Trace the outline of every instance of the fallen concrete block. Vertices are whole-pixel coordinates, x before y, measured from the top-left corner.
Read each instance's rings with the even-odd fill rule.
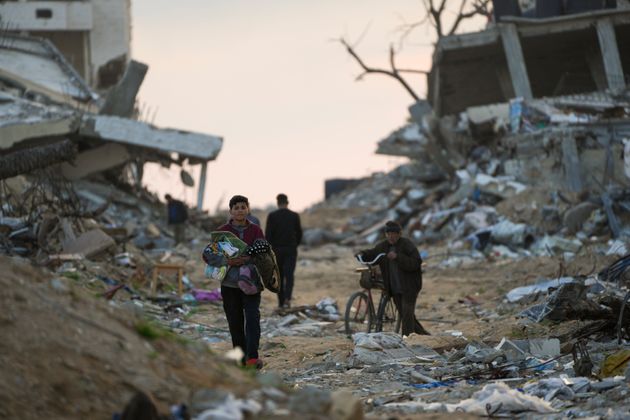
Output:
[[[511,362],[525,359],[527,355],[526,350],[513,341],[508,339],[504,337],[501,341],[495,348],[495,349],[503,352],[507,358],[507,360]]]
[[[593,211],[599,207],[596,204],[588,202],[583,202],[573,207],[566,211],[563,217],[563,224],[568,228],[570,233],[574,233],[580,230],[585,221],[589,218]]]
[[[329,413],[332,419],[339,420],[363,420],[364,416],[363,411],[363,406],[361,400],[355,397],[351,392],[343,390],[339,390],[332,393],[332,405]]]
[[[115,240],[99,229],[95,229],[90,231],[89,231],[82,234],[73,241],[65,245],[63,252],[66,254],[81,254],[88,258],[106,250],[115,245]]]
[[[161,235],[160,229],[153,223],[146,224],[145,231],[148,237],[155,238],[160,237]]]
[[[533,355],[533,356],[545,358],[554,357],[560,355],[560,343],[559,339],[556,338],[552,339],[533,339],[527,340],[529,344],[529,353]]]

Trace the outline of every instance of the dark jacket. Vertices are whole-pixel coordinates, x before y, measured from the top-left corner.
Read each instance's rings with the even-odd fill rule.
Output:
[[[265,230],[265,234],[266,238],[274,248],[285,247],[292,247],[297,248],[302,238],[302,229],[299,215],[287,208],[281,208],[270,213],[267,218]]]
[[[416,296],[422,288],[422,260],[416,246],[407,238],[401,237],[394,246],[398,257],[395,259],[399,272],[399,276],[404,294]],[[371,261],[380,253],[388,253],[391,245],[386,239],[371,249],[361,251],[364,260]],[[379,258],[379,264],[386,288],[390,291],[390,272],[389,267],[390,261],[386,256]]]
[[[188,217],[187,208],[185,204],[181,201],[174,199],[167,203],[168,219],[168,224],[181,224],[185,222]]]

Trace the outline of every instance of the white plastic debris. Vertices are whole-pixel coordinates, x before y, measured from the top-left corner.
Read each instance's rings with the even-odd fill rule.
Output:
[[[355,347],[360,347],[373,350],[380,350],[385,349],[400,348],[404,346],[403,340],[400,335],[392,333],[357,333],[352,335]]]
[[[486,385],[482,390],[473,394],[471,398],[463,400],[456,404],[446,404],[447,410],[452,413],[460,411],[481,416],[494,415],[501,413],[516,413],[529,411],[533,411],[539,413],[551,413],[555,412],[550,403],[534,396],[530,396],[510,388],[505,384],[500,382]]]
[[[531,234],[531,228],[523,223],[514,223],[508,220],[505,220],[490,227],[492,240],[498,243],[520,247],[525,246]]]
[[[561,285],[567,283],[571,283],[575,282],[574,278],[570,277],[563,277],[556,279],[550,280],[531,285],[518,287],[513,289],[509,292],[506,295],[507,300],[511,303],[517,302],[523,298],[530,295],[536,294],[542,292],[546,293],[550,288],[557,288]]]
[[[537,382],[528,384],[524,386],[525,393],[538,397],[544,398],[545,401],[550,401],[555,398],[558,398],[564,400],[572,400],[576,397],[574,391],[567,385],[563,379],[559,378],[549,378],[547,379],[543,379]]]
[[[606,255],[613,255],[624,256],[628,254],[628,248],[625,243],[626,242],[616,239],[618,240],[611,241],[607,244],[611,247],[606,251]]]
[[[240,347],[236,347],[236,348],[230,350],[225,353],[225,357],[229,360],[237,361],[241,361],[244,355],[244,353]]]
[[[216,407],[203,411],[199,416],[195,417],[195,420],[240,420],[244,419],[246,413],[248,417],[255,416],[261,412],[262,408],[261,404],[251,399],[246,400],[236,399],[231,393],[222,404]]]

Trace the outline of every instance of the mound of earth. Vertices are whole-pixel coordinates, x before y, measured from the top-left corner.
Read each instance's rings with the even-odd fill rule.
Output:
[[[126,402],[139,390],[154,395],[159,411],[168,412],[168,405],[189,401],[194,391],[210,388],[222,388],[240,394],[256,386],[253,378],[241,370],[232,366],[210,351],[205,344],[188,342],[145,321],[133,309],[135,305],[131,300],[125,305],[108,304],[104,299],[96,299],[68,278],[56,277],[31,265],[30,261],[0,256],[0,325],[2,332],[0,343],[0,417],[16,419],[71,418],[111,418],[113,413],[122,411]]]

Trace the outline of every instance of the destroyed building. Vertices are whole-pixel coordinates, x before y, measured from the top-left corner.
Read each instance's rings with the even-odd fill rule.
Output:
[[[565,14],[495,13],[496,20],[479,32],[440,37],[435,47],[432,67],[427,79],[427,99],[410,106],[410,122],[379,142],[376,153],[410,158],[410,162],[389,173],[376,176],[328,200],[330,206],[348,207],[360,202],[375,211],[349,220],[346,243],[376,240],[379,228],[386,219],[396,219],[405,224],[408,232],[420,243],[446,239],[456,248],[468,240],[478,247],[479,232],[498,230],[497,225],[506,222],[522,225],[515,241],[496,238],[490,241],[516,249],[523,249],[551,237],[597,236],[628,237],[630,222],[627,218],[630,178],[630,96],[627,87],[630,71],[630,50],[626,41],[630,36],[630,9],[619,6],[589,10],[567,9]],[[531,197],[520,204],[514,197],[523,191]],[[537,1],[541,10],[549,6]]]
[[[42,216],[50,212],[75,220],[102,212],[115,194],[110,187],[104,189],[94,185],[75,191],[81,182],[93,180],[144,195],[159,205],[159,199],[148,195],[143,186],[143,168],[146,163],[153,162],[166,166],[200,165],[199,178],[194,181],[187,172],[182,171],[182,183],[197,187],[197,209],[201,212],[205,190],[207,164],[218,157],[223,141],[221,137],[177,129],[159,128],[141,119],[136,97],[148,69],[147,65],[131,59],[129,0],[105,1],[95,0],[84,2],[1,2],[0,7],[2,30],[0,34],[0,178],[3,186],[0,200],[2,205],[1,223],[3,233],[15,240],[3,241],[4,252],[28,255],[37,250],[16,239],[22,236],[37,236]],[[16,181],[18,175],[26,175],[24,179]],[[65,241],[76,236],[71,232]],[[49,252],[62,252],[61,248]]]
[[[263,294],[262,329],[267,371],[257,375],[236,368],[241,356],[233,350],[222,310],[220,289],[204,290],[203,269],[199,256],[203,231],[195,231],[196,239],[175,246],[160,225],[159,202],[138,187],[144,161],[155,161],[168,165],[185,161],[204,164],[218,156],[222,139],[202,134],[160,129],[133,118],[135,97],[147,67],[132,60],[112,90],[100,92],[51,43],[19,34],[6,34],[0,43],[0,245],[0,264],[6,274],[0,278],[3,374],[0,378],[0,418],[114,418],[136,391],[151,393],[174,418],[245,418],[305,417],[362,419],[364,409],[374,419],[437,412],[496,417],[627,418],[630,376],[628,271],[630,263],[625,243],[628,205],[625,139],[629,112],[627,90],[607,87],[572,92],[559,76],[557,95],[522,97],[507,89],[507,95],[445,112],[430,98],[409,108],[413,121],[379,142],[379,153],[410,157],[410,162],[386,174],[377,174],[326,200],[336,223],[341,217],[338,208],[352,208],[356,213],[345,228],[328,239],[352,245],[376,240],[385,219],[399,219],[422,249],[428,263],[420,310],[433,335],[402,337],[392,332],[358,333],[349,341],[341,325],[343,302],[357,286],[348,276],[353,259],[350,246],[306,247],[300,251],[301,305],[274,311],[276,297]],[[542,19],[534,24],[543,33],[562,19],[595,21],[605,14],[616,29],[626,12],[608,11]],[[446,83],[434,88],[444,94],[456,73],[440,79],[440,60],[436,60],[430,81]],[[573,266],[569,273],[564,263],[574,258],[584,264],[592,256],[597,268],[587,275]],[[338,293],[309,306],[306,299],[330,293]],[[110,180],[123,174],[127,183],[112,189]],[[597,252],[588,256],[578,253],[587,241]],[[532,254],[562,257],[511,261]],[[447,252],[436,260],[433,253],[446,243]],[[512,74],[506,57],[506,78],[512,84]],[[449,106],[478,97],[452,99]],[[514,22],[517,36],[521,37],[521,22]],[[463,259],[479,262],[467,268]],[[609,248],[608,239],[622,239]]]
[[[90,0],[88,1],[56,1],[52,2],[32,1],[7,1],[0,3],[0,21],[2,30],[8,34],[21,35],[47,39],[52,42],[87,84],[99,90],[111,88],[120,80],[130,59],[131,23],[130,0]]]
[[[136,119],[136,95],[148,69],[146,65],[133,60],[125,61],[125,72],[112,88],[100,93],[90,87],[61,52],[49,40],[3,33],[0,44],[0,82],[2,99],[0,105],[0,147],[3,155],[1,172],[3,179],[55,164],[64,176],[71,180],[118,168],[126,167],[133,178],[130,183],[139,186],[142,180],[142,168],[145,162],[158,162],[166,165],[188,163],[201,165],[202,169],[198,185],[198,208],[202,207],[207,162],[215,159],[222,148],[222,138],[215,136],[170,129],[161,129]]]

